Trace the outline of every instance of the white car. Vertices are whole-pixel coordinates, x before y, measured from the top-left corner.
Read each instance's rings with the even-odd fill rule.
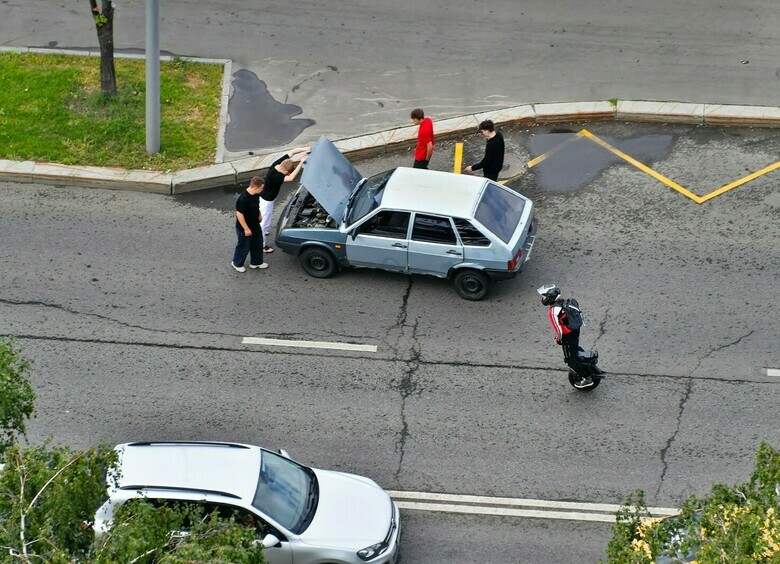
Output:
[[[312,147],[301,177],[301,185],[281,214],[275,238],[276,245],[299,260],[306,273],[315,278],[331,278],[341,267],[374,268],[401,273],[430,275],[451,280],[459,296],[469,300],[483,300],[487,295],[492,282],[516,277],[530,256],[538,230],[533,201],[509,188],[482,177],[400,167],[365,178],[326,137],[321,137]]]
[[[257,525],[266,560],[271,564],[386,563],[397,562],[399,553],[400,521],[399,509],[386,492],[371,479],[351,474],[310,468],[291,460],[285,451],[274,452],[255,446],[233,443],[205,442],[137,442],[118,445],[120,478],[116,481],[108,479],[108,499],[97,511],[94,528],[98,536],[110,529],[115,507],[129,500],[144,498],[156,504],[196,504],[208,510],[228,510]]]

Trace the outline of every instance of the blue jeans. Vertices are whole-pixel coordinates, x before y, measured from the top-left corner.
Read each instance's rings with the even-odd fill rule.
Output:
[[[263,263],[263,237],[260,225],[250,226],[252,231],[252,235],[248,237],[245,234],[243,228],[236,227],[237,242],[232,261],[234,265],[239,267],[244,265],[247,255],[250,254],[250,265],[259,265]]]

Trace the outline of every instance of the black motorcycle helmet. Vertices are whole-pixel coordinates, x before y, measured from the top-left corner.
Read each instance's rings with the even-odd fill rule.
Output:
[[[541,300],[542,304],[547,306],[551,305],[556,302],[561,293],[560,288],[553,284],[548,284],[550,285],[545,285],[537,289],[537,291],[541,296]]]

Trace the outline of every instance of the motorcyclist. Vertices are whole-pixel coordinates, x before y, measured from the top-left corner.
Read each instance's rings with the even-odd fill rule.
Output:
[[[548,306],[548,317],[554,331],[556,344],[562,346],[565,362],[577,374],[581,376],[580,382],[576,383],[574,387],[586,387],[594,384],[591,376],[584,371],[578,359],[580,328],[571,329],[566,324],[566,314],[562,307],[564,300],[560,288],[553,284],[538,287],[537,291],[541,296],[542,304]]]

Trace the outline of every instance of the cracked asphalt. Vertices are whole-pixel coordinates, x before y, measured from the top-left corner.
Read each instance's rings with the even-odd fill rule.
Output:
[[[533,169],[508,184],[535,200],[541,227],[531,259],[518,279],[496,285],[486,302],[466,302],[444,281],[364,270],[347,271],[325,281],[308,278],[292,258],[278,251],[268,256],[269,270],[239,274],[231,270],[233,187],[179,197],[70,188],[7,184],[0,186],[0,334],[13,334],[34,363],[32,376],[38,395],[38,416],[30,426],[30,441],[47,438],[74,446],[148,439],[203,439],[239,441],[286,449],[302,462],[371,476],[388,489],[614,503],[639,487],[647,492],[649,505],[675,506],[692,493],[705,493],[713,482],[733,483],[747,478],[759,440],[780,444],[775,414],[780,400],[780,381],[765,370],[780,367],[780,334],[771,305],[780,302],[780,192],[777,173],[766,175],[699,205],[626,163],[586,163],[570,171]],[[406,512],[403,559],[412,562],[597,561],[610,535],[608,525]],[[670,136],[647,164],[701,195],[778,160],[780,145],[772,132],[626,124],[588,124],[590,131],[617,144]],[[552,281],[580,301],[587,317],[581,343],[598,348],[608,377],[594,393],[581,394],[570,388],[535,288]],[[376,344],[376,354],[258,347],[240,344],[243,335]],[[524,163],[535,156],[534,149],[582,126],[506,130],[508,152]],[[355,163],[364,175],[411,162],[410,152],[400,151]],[[590,177],[586,184],[562,191],[545,183],[551,173]],[[592,148],[575,144],[548,160],[547,167],[564,166]],[[432,166],[445,171],[452,167],[453,141],[438,143]],[[465,137],[464,165],[481,155],[484,142],[477,136]]]

